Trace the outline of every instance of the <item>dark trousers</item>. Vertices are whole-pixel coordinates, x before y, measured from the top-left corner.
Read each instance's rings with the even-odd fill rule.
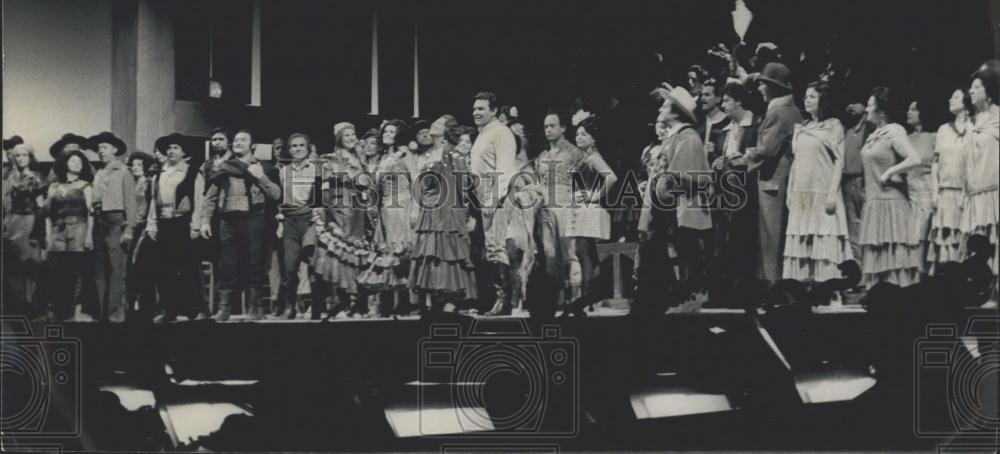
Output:
[[[639,257],[639,266],[636,272],[638,282],[636,300],[632,308],[632,313],[642,316],[659,316],[663,314],[666,307],[674,304],[673,298],[677,296],[673,294],[679,281],[677,277],[681,272],[683,260],[671,254],[671,243],[676,244],[676,239],[671,238],[664,229],[659,229],[652,232],[651,237],[640,244],[638,253]]]
[[[675,247],[678,257],[682,264],[683,273],[681,277],[683,279],[702,276],[706,273],[708,265],[710,252],[714,249],[712,244],[713,236],[713,232],[711,229],[699,230],[681,227],[677,229]]]
[[[286,304],[294,306],[297,300],[297,292],[299,285],[299,269],[303,259],[302,255],[303,241],[307,231],[311,226],[311,213],[307,212],[302,214],[286,215],[284,221],[283,235],[281,240],[282,258],[282,279],[281,288],[284,293],[279,300],[282,307]]]
[[[96,217],[94,228],[95,272],[96,285],[98,297],[98,310],[93,316],[102,321],[123,321],[126,309],[126,293],[125,284],[127,261],[127,246],[121,244],[121,237],[127,225],[124,212],[105,212]]]
[[[186,315],[193,317],[199,312],[209,312],[203,292],[203,284],[200,268],[200,258],[194,247],[194,241],[191,237],[190,217],[180,217],[171,219],[161,219],[158,223],[158,283],[161,307],[167,316]]]
[[[93,256],[91,252],[49,252],[46,263],[45,283],[48,291],[49,309],[59,321],[65,320],[73,316],[75,307],[78,297],[82,300],[87,296],[88,281],[93,282],[94,277]]]
[[[127,271],[126,289],[128,309],[131,315],[134,305],[138,302],[138,313],[142,319],[151,316],[156,304],[157,297],[155,279],[155,264],[159,259],[154,241],[144,235],[145,224],[135,227],[133,239],[129,248],[129,259]]]
[[[248,306],[252,308],[259,307],[262,251],[261,250],[265,225],[263,211],[222,213],[219,232],[221,244],[219,264],[219,287],[221,304],[231,304],[232,298],[247,290]]]

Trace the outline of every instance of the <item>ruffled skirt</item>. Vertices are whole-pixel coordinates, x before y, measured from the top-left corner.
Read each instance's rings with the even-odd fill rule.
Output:
[[[316,249],[314,255],[314,271],[320,278],[329,283],[336,289],[341,289],[353,294],[358,293],[357,280],[362,271],[370,267],[373,256],[371,246],[359,236],[347,234],[334,223],[326,223],[326,229],[318,233]],[[350,213],[353,216],[362,216],[362,221],[351,218],[351,222],[362,222],[366,213],[360,210]],[[314,213],[314,224],[323,225],[322,213]]]
[[[822,281],[841,277],[841,273],[837,266],[842,262],[853,259],[847,225],[845,209],[841,193],[836,194],[836,212],[832,215],[828,215],[825,210],[827,194],[812,192],[794,192],[789,194],[787,201],[789,211],[784,250],[783,269],[783,278],[805,281]]]
[[[964,198],[963,189],[943,188],[939,191],[937,207],[931,218],[931,224],[928,236],[927,265],[927,273],[933,275],[941,264],[949,262],[961,262],[964,258],[961,252],[964,237],[960,228]]]
[[[451,295],[467,299],[476,299],[477,291],[473,265],[470,258],[470,244],[466,226],[466,216],[464,210],[452,209],[421,209],[417,223],[413,248],[410,257],[409,287],[417,291]]]
[[[965,238],[962,242],[961,254],[963,258],[966,254],[966,240],[973,235],[984,235],[994,247],[994,256],[990,258],[989,265],[996,279],[1000,262],[1000,241],[998,241],[998,218],[1000,218],[1000,198],[998,198],[998,191],[996,189],[965,196],[961,215],[960,228]]]
[[[911,285],[919,281],[921,259],[919,242],[914,241],[912,226],[912,211],[909,201],[905,199],[875,199],[866,201],[862,211],[862,217],[859,235],[859,241],[861,249],[862,284],[868,287],[880,282],[887,282],[902,286]]]

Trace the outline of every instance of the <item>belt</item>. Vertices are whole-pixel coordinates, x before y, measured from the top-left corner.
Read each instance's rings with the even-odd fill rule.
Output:
[[[190,211],[177,211],[170,207],[159,207],[158,215],[160,219],[173,219],[177,218],[190,217],[191,213]]]
[[[54,225],[59,228],[63,228],[68,225],[74,225],[83,222],[84,218],[77,216],[66,216],[55,220]]]
[[[102,215],[121,214],[124,214],[124,210],[103,210],[99,212]]]

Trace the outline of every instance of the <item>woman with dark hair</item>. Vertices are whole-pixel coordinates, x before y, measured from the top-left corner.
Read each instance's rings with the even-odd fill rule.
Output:
[[[55,322],[65,321],[72,318],[75,306],[74,295],[78,281],[84,286],[93,279],[93,264],[92,259],[94,218],[89,214],[93,211],[92,200],[92,171],[83,152],[78,150],[71,150],[61,155],[52,168],[56,179],[49,187],[44,208],[48,256],[47,261],[46,281],[48,285],[50,309],[49,320]]]
[[[976,235],[984,235],[994,247],[994,256],[988,261],[994,277],[993,289],[990,301],[995,305],[997,301],[997,278],[1000,265],[1000,242],[998,238],[1000,226],[998,222],[1000,202],[997,191],[1000,184],[1000,108],[997,104],[1000,99],[1000,72],[989,68],[979,70],[974,75],[968,92],[975,110],[974,122],[969,133],[965,164],[966,174],[966,192],[960,227],[966,238]]]
[[[912,234],[912,211],[906,190],[906,184],[901,175],[911,169],[921,165],[921,160],[908,139],[904,127],[895,122],[901,117],[886,87],[877,87],[871,92],[866,109],[868,119],[877,127],[869,136],[861,152],[865,176],[866,200],[863,210],[859,236],[862,258],[863,285],[869,287],[882,281],[904,286],[918,282],[920,277],[920,246]]]
[[[136,209],[136,221],[132,239],[128,249],[128,260],[126,272],[126,294],[127,314],[131,314],[137,301],[143,320],[149,320],[148,313],[156,304],[156,292],[153,277],[153,264],[157,259],[149,239],[142,233],[145,232],[151,193],[150,179],[156,174],[152,173],[157,163],[155,156],[137,150],[129,155],[126,165],[135,182],[133,195],[135,199]]]
[[[322,187],[326,207],[312,210],[318,242],[315,249],[314,270],[319,279],[314,285],[328,286],[338,301],[328,310],[328,317],[334,317],[342,311],[349,308],[349,315],[368,314],[366,295],[360,294],[357,279],[360,272],[366,268],[370,250],[369,244],[365,240],[367,214],[362,202],[361,192],[364,188],[359,185],[358,176],[364,171],[362,163],[354,150],[358,142],[355,127],[346,121],[334,125],[334,135],[335,151],[321,156],[323,163],[323,179]]]
[[[787,190],[788,221],[784,249],[783,278],[804,281],[823,281],[840,277],[839,263],[852,259],[846,220],[846,214],[840,186],[844,157],[844,129],[838,119],[832,117],[830,88],[824,81],[809,84],[804,97],[804,106],[808,117],[803,123],[796,125],[792,141],[792,162]]]
[[[409,261],[409,249],[412,244],[414,234],[409,221],[413,202],[408,178],[396,170],[400,162],[407,154],[409,138],[406,124],[400,120],[388,120],[381,126],[377,146],[382,154],[374,172],[377,209],[371,247],[377,252],[370,267],[359,275],[359,284],[370,290],[379,292],[379,315],[388,316],[396,312],[408,312],[409,293],[406,289]]]
[[[939,266],[948,262],[962,262],[963,258],[960,253],[963,239],[960,226],[965,184],[965,176],[966,132],[970,122],[969,113],[972,109],[971,100],[963,89],[955,89],[949,101],[949,110],[954,116],[954,120],[941,126],[938,130],[934,148],[935,160],[932,166],[932,183],[937,187],[933,201],[934,210],[928,236],[929,247],[927,251],[926,268],[929,275],[934,275]]]
[[[477,287],[470,252],[470,239],[468,233],[464,186],[459,175],[469,172],[462,161],[454,151],[447,150],[445,146],[446,119],[442,117],[425,129],[418,130],[417,142],[425,146],[428,136],[434,144],[416,159],[419,174],[414,181],[414,197],[417,202],[415,221],[413,227],[415,233],[408,284],[421,300],[429,302],[430,311],[440,311],[446,303],[477,298]]]
[[[574,244],[576,257],[580,266],[579,291],[573,290],[574,297],[588,295],[599,273],[599,265],[596,247],[597,240],[610,240],[611,230],[610,215],[602,205],[605,194],[618,180],[617,176],[600,154],[599,145],[604,141],[597,116],[591,116],[581,120],[576,129],[575,143],[584,153],[584,157],[570,172],[581,176],[574,179],[574,201],[577,205],[571,212],[570,221],[563,232]],[[571,284],[577,284],[571,273]]]
[[[10,169],[5,176],[2,187],[3,213],[3,262],[4,266],[3,293],[4,304],[8,307],[30,311],[32,304],[36,302],[35,291],[39,268],[41,264],[41,245],[44,240],[36,226],[37,217],[44,202],[45,182],[41,175],[35,170],[36,161],[33,146],[20,143],[13,146],[9,153]]]
[[[465,162],[467,167],[470,162],[471,156],[470,156],[472,145],[475,141],[477,134],[476,129],[470,126],[459,125],[446,131],[446,138],[453,148]]]
[[[917,100],[912,100],[909,105],[906,115],[906,125],[909,131],[908,137],[920,160],[920,165],[910,170],[906,174],[907,189],[913,215],[912,228],[914,240],[920,244],[921,274],[928,274],[925,267],[928,244],[928,235],[930,227],[930,219],[933,213],[933,199],[936,192],[931,172],[931,165],[934,159],[934,146],[936,139],[936,133],[927,131],[935,126],[928,122],[928,115],[922,113],[924,104]]]

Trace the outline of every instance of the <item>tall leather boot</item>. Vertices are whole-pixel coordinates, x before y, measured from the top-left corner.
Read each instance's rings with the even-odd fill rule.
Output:
[[[490,316],[507,315],[511,315],[512,309],[510,299],[510,290],[509,267],[507,264],[496,262],[490,264],[494,289],[496,293],[496,301],[493,308],[485,314]]]
[[[233,294],[233,291],[228,289],[218,289],[219,303],[219,307],[214,316],[215,321],[219,322],[228,321],[231,314],[231,302]]]

